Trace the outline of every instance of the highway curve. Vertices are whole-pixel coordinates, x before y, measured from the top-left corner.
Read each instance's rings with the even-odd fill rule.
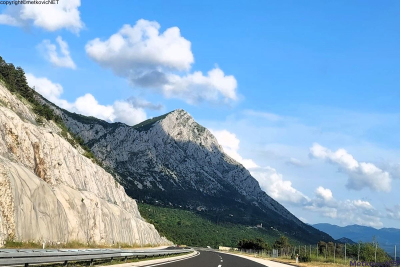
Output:
[[[200,254],[198,256],[185,260],[164,264],[160,264],[156,266],[171,267],[265,267],[265,265],[260,264],[243,258],[222,253],[211,251],[199,251]]]

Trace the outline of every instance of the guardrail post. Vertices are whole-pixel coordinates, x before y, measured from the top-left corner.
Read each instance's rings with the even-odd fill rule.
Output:
[[[94,260],[92,258],[90,261],[90,266],[93,266]]]
[[[68,265],[68,261],[65,261],[64,263],[64,267],[67,267]]]
[[[26,262],[24,266],[27,267],[30,265],[27,263]]]
[[[127,261],[127,257],[128,259],[127,255],[124,260],[126,263]]]

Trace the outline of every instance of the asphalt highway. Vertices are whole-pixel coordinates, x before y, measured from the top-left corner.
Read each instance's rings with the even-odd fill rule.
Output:
[[[211,251],[205,251],[201,250],[199,255],[195,257],[180,261],[170,263],[166,264],[161,264],[158,266],[167,267],[264,267],[266,266],[261,264],[242,258],[222,253]]]

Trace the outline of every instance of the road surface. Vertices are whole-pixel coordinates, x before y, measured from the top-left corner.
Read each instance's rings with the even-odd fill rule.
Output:
[[[264,267],[266,266],[246,259],[235,256],[217,252],[200,250],[198,256],[185,260],[164,264],[156,265],[162,267]]]

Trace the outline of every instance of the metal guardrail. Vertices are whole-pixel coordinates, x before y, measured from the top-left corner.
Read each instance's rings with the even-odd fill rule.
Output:
[[[24,266],[26,267],[30,265],[54,263],[61,263],[67,266],[69,262],[84,261],[90,261],[91,265],[97,260],[116,259],[125,259],[125,261],[129,258],[141,258],[163,256],[179,254],[193,251],[193,249],[168,249],[156,250],[154,249],[145,251],[143,250],[132,250],[110,249],[70,249],[48,250],[42,250],[22,249],[18,250],[14,249],[0,249],[0,266]]]

